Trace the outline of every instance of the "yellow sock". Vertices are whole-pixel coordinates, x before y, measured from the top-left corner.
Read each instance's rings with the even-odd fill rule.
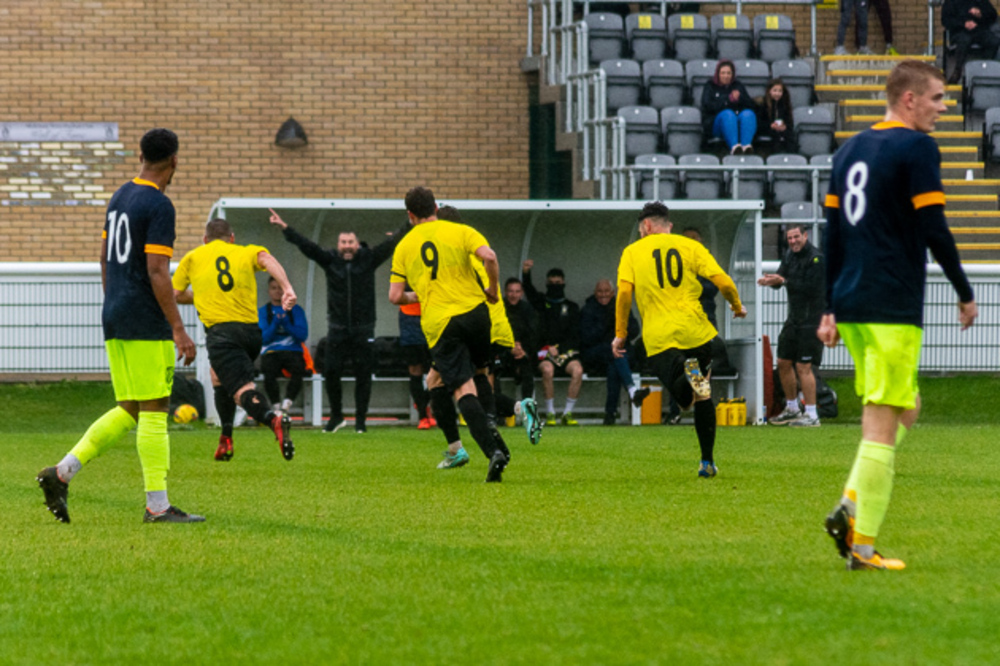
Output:
[[[863,440],[859,449],[854,488],[857,494],[855,533],[873,538],[877,536],[887,511],[891,495],[894,473],[894,463],[895,451],[892,446],[871,441]]]
[[[83,464],[97,457],[108,448],[116,443],[130,430],[137,424],[126,410],[117,405],[94,422],[70,452],[74,456]]]
[[[167,414],[163,412],[144,412],[139,413],[137,432],[137,447],[143,471],[145,490],[149,492],[166,490],[166,476],[169,469],[169,439],[167,431]]]

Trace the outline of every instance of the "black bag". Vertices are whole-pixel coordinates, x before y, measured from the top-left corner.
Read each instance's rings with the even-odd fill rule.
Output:
[[[169,403],[169,409],[172,414],[179,405],[190,404],[197,409],[200,419],[204,419],[206,411],[206,404],[202,385],[191,374],[175,373],[173,380],[173,385]]]
[[[814,366],[812,370],[816,382],[817,404],[817,413],[820,418],[836,418],[838,414],[838,397],[836,393],[822,378]],[[774,398],[774,404],[783,406],[786,400],[780,379],[778,370],[776,366],[773,372]]]

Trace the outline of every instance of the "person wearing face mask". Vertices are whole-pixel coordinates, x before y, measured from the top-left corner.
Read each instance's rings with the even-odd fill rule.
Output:
[[[629,358],[635,358],[633,353],[629,357],[615,358],[610,345],[615,336],[616,297],[614,288],[609,279],[601,279],[596,284],[594,294],[588,297],[581,310],[580,319],[581,359],[588,375],[607,375],[607,392],[603,425],[615,425],[618,415],[618,400],[622,386],[626,389],[633,405],[639,407],[650,392],[650,388],[634,386]],[[639,323],[630,313],[628,323],[628,339],[633,341],[639,334]]]
[[[281,229],[286,240],[297,246],[304,255],[318,264],[325,271],[327,280],[328,332],[323,373],[330,407],[330,417],[323,431],[329,433],[335,433],[347,424],[343,414],[341,379],[345,358],[351,358],[354,364],[355,376],[355,431],[360,434],[366,433],[366,418],[371,392],[371,378],[374,364],[373,347],[376,315],[375,302],[375,270],[391,257],[397,244],[412,226],[409,221],[374,248],[360,242],[355,231],[340,232],[336,249],[326,249],[311,241],[293,229],[272,209],[270,222]]]
[[[556,425],[557,421],[554,403],[554,376],[568,376],[570,380],[565,407],[559,421],[564,425],[579,425],[572,413],[576,403],[582,383],[583,367],[579,359],[579,306],[565,297],[565,273],[559,268],[552,268],[547,273],[545,294],[539,293],[532,283],[531,276],[534,260],[528,259],[523,262],[521,280],[525,296],[538,313],[540,318],[539,357],[539,370],[542,376],[546,405],[546,426]]]

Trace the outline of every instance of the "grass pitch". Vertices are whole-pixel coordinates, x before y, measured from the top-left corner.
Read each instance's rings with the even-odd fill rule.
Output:
[[[693,427],[549,427],[535,448],[518,428],[503,430],[514,455],[503,484],[483,484],[487,463],[463,430],[472,463],[459,470],[435,470],[443,444],[439,432],[372,427],[367,435],[295,431],[296,459],[286,463],[267,430],[238,429],[233,462],[212,461],[218,430],[198,428],[172,431],[171,500],[183,509],[208,515],[201,525],[144,525],[142,482],[133,436],[86,467],[70,486],[71,525],[57,524],[45,509],[33,477],[41,467],[55,463],[111,401],[107,386],[0,387],[0,398],[15,417],[0,446],[0,498],[4,519],[0,551],[0,663],[679,663],[996,663],[1000,597],[996,583],[998,425],[988,395],[997,395],[997,379],[923,381],[927,418],[900,447],[893,502],[878,543],[881,550],[908,563],[906,572],[846,572],[821,524],[838,495],[860,439],[853,399],[840,384],[843,418],[817,429],[720,428],[717,447],[719,478],[697,480],[697,448]],[[934,402],[971,416],[960,421]]]

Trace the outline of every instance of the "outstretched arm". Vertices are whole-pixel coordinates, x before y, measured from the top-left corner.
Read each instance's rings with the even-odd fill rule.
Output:
[[[727,274],[722,273],[707,277],[719,290],[730,305],[734,318],[742,318],[747,316],[747,311],[741,302],[735,284]]]

